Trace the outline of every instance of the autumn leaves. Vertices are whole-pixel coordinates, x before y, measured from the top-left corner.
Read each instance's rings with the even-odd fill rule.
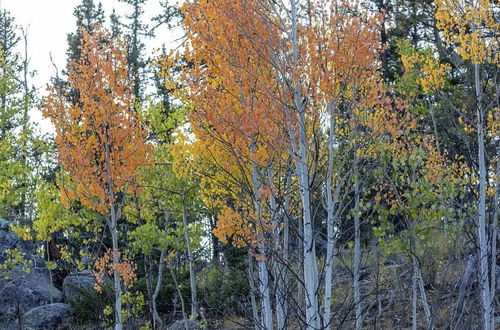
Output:
[[[433,322],[418,259],[423,247],[432,244],[430,228],[444,228],[443,219],[457,216],[451,204],[458,198],[465,177],[472,177],[460,158],[451,159],[441,141],[435,111],[436,99],[448,83],[447,76],[452,65],[442,63],[432,50],[416,50],[413,44],[402,41],[396,45],[400,74],[390,83],[383,79],[380,58],[385,46],[381,40],[382,19],[354,1],[245,1],[219,0],[215,1],[186,1],[182,7],[187,38],[183,54],[158,60],[167,87],[188,112],[188,123],[169,132],[163,140],[173,143],[146,142],[148,132],[136,109],[124,44],[101,29],[83,34],[82,57],[68,66],[68,90],[54,85],[44,103],[44,114],[50,117],[56,129],[59,160],[71,179],[71,189],[62,190],[66,200],[77,200],[104,217],[113,241],[113,247],[100,262],[100,270],[115,277],[116,311],[120,310],[121,288],[132,278],[133,266],[123,262],[118,251],[117,227],[125,195],[133,195],[138,206],[142,191],[137,179],[139,170],[152,164],[152,152],[167,166],[155,169],[156,180],[161,182],[164,171],[173,171],[180,189],[164,192],[178,195],[183,211],[185,241],[189,242],[186,202],[187,186],[193,188],[210,216],[217,216],[217,223],[212,232],[221,242],[248,249],[252,261],[258,264],[260,318],[254,325],[267,329],[288,327],[291,297],[305,307],[293,311],[307,329],[329,328],[332,323],[335,256],[341,229],[347,227],[353,232],[352,270],[353,324],[358,329],[362,328],[365,312],[360,278],[363,234],[374,238],[382,248],[406,255],[412,264],[413,282],[413,328],[417,327],[417,294],[421,299],[429,328]],[[478,1],[477,16],[459,12],[456,17],[449,14],[462,2],[456,0],[436,1],[438,22],[447,42],[459,44],[458,52],[475,65],[497,61],[497,41],[487,36],[498,27],[484,1]],[[169,233],[156,228],[156,219],[135,234],[150,243]],[[490,137],[496,136],[498,111],[484,112]],[[461,15],[481,27],[471,32],[455,19]],[[155,218],[151,199],[136,213]],[[191,252],[187,243],[192,280],[191,287],[196,288]],[[483,306],[492,305],[491,296],[484,291]],[[161,249],[160,266],[166,255],[165,244],[157,244]],[[487,283],[487,265],[482,263],[482,276]],[[116,328],[121,329],[120,313],[116,313]],[[317,254],[318,240],[327,248]],[[152,125],[162,125],[159,119],[150,118]],[[362,233],[369,220],[371,232]],[[258,306],[253,303],[254,315],[259,315]],[[484,103],[478,93],[478,108]]]
[[[70,200],[77,200],[87,207],[103,215],[112,238],[112,249],[107,258],[112,261],[112,266],[101,265],[99,272],[108,270],[114,276],[115,304],[115,324],[115,329],[122,329],[121,302],[122,283],[127,281],[134,273],[129,271],[124,272],[122,266],[131,264],[121,262],[118,244],[118,219],[123,203],[123,195],[138,189],[135,178],[138,174],[139,168],[148,164],[152,147],[146,143],[146,133],[134,107],[134,98],[132,91],[131,78],[127,67],[125,46],[121,40],[114,38],[105,30],[97,26],[95,32],[91,34],[84,30],[80,58],[69,63],[68,68],[69,91],[52,85],[43,104],[44,115],[50,118],[56,130],[56,141],[59,161],[74,183],[74,189],[61,188],[61,192]]]

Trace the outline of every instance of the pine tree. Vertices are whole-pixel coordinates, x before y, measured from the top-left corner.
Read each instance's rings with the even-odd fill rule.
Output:
[[[126,30],[125,34],[127,35],[128,43],[128,52],[127,61],[129,66],[131,77],[133,81],[133,90],[138,102],[142,99],[144,92],[145,69],[150,61],[144,58],[145,45],[142,38],[151,37],[152,35],[147,24],[143,23],[144,7],[147,1],[148,0],[120,0],[120,2],[126,3],[132,7],[132,12],[126,16],[128,23],[122,25]]]
[[[75,32],[70,33],[67,37],[68,47],[67,53],[68,61],[79,59],[81,55],[81,40],[83,35],[83,31],[88,31],[92,32],[95,25],[98,24],[103,24],[105,20],[104,12],[102,8],[102,4],[99,2],[96,6],[94,0],[82,0],[81,4],[75,7],[73,15],[76,19],[76,24],[77,28]]]

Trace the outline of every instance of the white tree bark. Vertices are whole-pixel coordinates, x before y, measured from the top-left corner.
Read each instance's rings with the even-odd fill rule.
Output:
[[[413,293],[415,301],[413,307],[414,311],[413,320],[412,326],[416,329],[417,323],[417,313],[416,311],[418,302],[418,298],[417,293],[420,292],[421,300],[423,306],[427,324],[428,329],[434,329],[431,325],[432,319],[430,307],[429,303],[425,289],[423,279],[421,272],[420,267],[418,260],[415,255],[411,255],[413,270],[412,282],[414,291]],[[413,230],[411,234],[413,238]],[[411,240],[414,242],[414,239]]]
[[[417,275],[415,269],[415,263],[412,258],[413,271],[412,274],[412,330],[417,330],[418,321],[417,319],[418,315],[417,311],[418,293],[418,284]]]
[[[254,326],[256,330],[259,330],[261,327],[261,323],[258,310],[257,303],[255,295],[256,290],[255,285],[255,278],[253,268],[252,256],[248,255],[248,261],[247,270],[250,289],[250,296],[252,309],[252,313],[254,321]]]
[[[360,221],[360,187],[359,178],[355,178],[355,199],[354,216],[355,236],[353,270],[353,289],[354,293],[355,313],[356,319],[355,326],[356,330],[360,330],[362,327],[363,318],[362,311],[361,290],[360,287],[360,276],[361,254],[361,244]],[[356,162],[355,166],[357,169],[357,160],[354,161]],[[356,169],[356,175],[358,175],[357,171]]]
[[[478,243],[480,251],[480,258],[479,262],[480,268],[481,303],[483,310],[483,324],[485,330],[490,330],[492,323],[492,313],[491,304],[492,300],[490,296],[490,284],[488,270],[488,241],[486,233],[486,193],[487,177],[485,159],[485,147],[483,125],[484,127],[484,113],[482,103],[481,72],[480,74],[480,64],[474,64],[474,73],[477,113],[477,127],[478,149],[479,173],[479,190],[478,213]]]
[[[430,306],[427,295],[426,293],[422,275],[421,272],[420,267],[417,260],[415,260],[416,269],[419,288],[420,293],[424,310],[424,313],[426,317],[426,321],[427,323],[428,329],[432,330],[433,328],[431,322],[432,324],[432,318]]]
[[[262,296],[262,301],[263,309],[262,313],[263,315],[262,319],[263,321],[264,329],[269,330],[273,330],[273,322],[272,309],[270,295],[270,286],[269,281],[268,270],[266,260],[259,260],[258,262],[259,270],[259,274],[260,292]]]
[[[495,317],[495,306],[496,284],[496,272],[497,248],[498,230],[498,226],[500,215],[500,141],[498,141],[497,150],[497,156],[495,184],[495,206],[493,222],[492,238],[491,259],[491,266],[490,277],[491,286],[490,290],[491,308],[491,329],[494,329],[496,324]],[[496,88],[496,93],[497,97],[496,101],[498,110],[500,107],[500,87],[497,83]]]
[[[188,262],[190,279],[191,295],[191,317],[196,319],[198,312],[197,294],[196,283],[196,276],[194,268],[194,264],[193,255],[192,251],[190,247],[190,242],[188,226],[187,212],[185,202],[185,192],[183,189],[182,194],[182,214],[184,229],[184,239],[186,246],[188,257]]]
[[[328,160],[328,166],[326,184],[327,221],[327,249],[324,285],[325,285],[324,294],[323,328],[330,329],[331,307],[331,300],[333,285],[333,260],[335,244],[335,215],[336,211],[335,209],[340,185],[337,185],[335,196],[333,196],[332,188],[333,182],[334,145],[334,129],[335,125],[334,110],[336,102],[329,105],[329,116],[330,118],[328,151],[329,149]]]
[[[413,306],[414,311],[412,327],[417,327],[417,311],[418,297],[417,293],[420,291],[421,300],[424,311],[425,316],[428,330],[433,330],[432,321],[432,317],[431,310],[427,295],[425,289],[423,278],[421,272],[420,264],[418,259],[415,254],[416,246],[416,240],[414,232],[414,227],[410,222],[408,230],[410,235],[410,241],[412,249],[411,259],[412,263],[413,272],[412,280],[414,299],[416,299]]]
[[[115,202],[115,197],[113,189],[114,186],[112,176],[111,165],[110,148],[109,144],[105,144],[105,162],[107,174],[107,196],[110,202],[110,219],[108,225],[112,240],[112,250],[113,274],[114,280],[115,302],[115,330],[123,330],[121,311],[122,307],[121,294],[122,296],[121,279],[118,270],[119,258],[118,254],[119,250],[118,242],[117,221]]]
[[[114,204],[112,204],[111,209],[111,222],[110,231],[112,239],[112,247],[113,249],[112,253],[113,267],[114,287],[115,295],[115,330],[121,330],[123,329],[121,313],[122,304],[121,301],[121,297],[122,293],[121,288],[121,281],[120,276],[118,272],[117,267],[119,263],[118,248],[118,242],[117,225],[116,212]]]
[[[254,160],[252,158],[252,176],[253,192],[254,208],[257,218],[258,224],[256,225],[262,229],[257,230],[260,234],[258,267],[259,269],[259,286],[262,297],[263,317],[262,316],[263,325],[266,330],[271,330],[273,327],[273,317],[270,293],[269,277],[266,258],[266,252],[267,248],[265,243],[263,230],[264,226],[263,220],[262,209],[259,193],[260,189],[260,184],[258,178],[258,173],[257,166]],[[252,156],[256,151],[255,139],[253,140],[251,146],[251,150]]]
[[[490,318],[491,324],[491,329],[495,329],[495,305],[496,283],[496,270],[497,250],[498,228],[498,222],[500,215],[500,140],[497,149],[497,162],[496,167],[495,190],[495,208],[493,222],[492,226],[493,226],[491,242],[491,261],[490,280],[491,286],[490,290],[491,308],[491,314]],[[497,90],[497,96],[498,94],[498,88]]]
[[[296,155],[295,160],[303,211],[303,231],[304,229],[303,247],[305,296],[306,312],[306,329],[319,329],[320,325],[319,318],[319,309],[317,293],[318,283],[318,274],[315,244],[313,234],[313,226],[310,205],[309,170],[307,160],[308,151],[305,112],[305,106],[303,102],[300,88],[298,82],[294,81],[293,86],[294,105],[296,109],[298,122],[298,136],[299,150],[293,151]],[[298,60],[297,25],[297,7],[296,0],[290,0],[291,10],[291,20],[292,29],[290,35],[293,49],[292,66],[296,65]],[[291,124],[288,130],[292,129]]]
[[[277,328],[280,330],[286,329],[285,319],[286,315],[285,302],[286,299],[284,289],[284,275],[285,267],[278,259],[274,263],[274,270],[273,268],[275,284],[275,308],[276,312]],[[268,180],[271,191],[269,198],[272,220],[274,229],[273,232],[273,242],[275,242],[275,252],[281,255],[283,254],[279,246],[279,242],[278,242],[280,226],[279,220],[280,216],[279,215],[277,203],[275,198],[276,190],[274,186],[272,168],[271,164],[268,168]]]
[[[156,301],[158,296],[160,292],[163,275],[164,267],[164,262],[166,250],[162,250],[161,252],[159,264],[158,269],[158,275],[154,292],[152,298],[152,302],[153,316],[154,326],[153,324],[154,329],[160,328],[163,326],[163,322],[160,317],[157,310]]]

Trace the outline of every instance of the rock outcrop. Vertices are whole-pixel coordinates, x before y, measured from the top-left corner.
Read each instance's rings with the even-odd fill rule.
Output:
[[[201,329],[200,325],[196,322],[192,320],[178,320],[168,327],[168,330],[196,330]]]
[[[70,302],[81,297],[85,293],[92,293],[94,290],[94,286],[96,282],[95,276],[89,270],[86,270],[68,275],[64,280],[63,285],[63,293],[65,301],[69,303]]]
[[[62,303],[53,303],[34,308],[24,314],[24,328],[27,330],[45,330],[68,329],[72,319],[73,309],[70,305]]]
[[[34,308],[43,305],[62,302],[62,292],[51,284],[50,277],[50,273],[40,255],[38,255],[32,243],[21,239],[17,234],[10,229],[11,222],[6,220],[0,219],[0,265],[8,261],[9,255],[7,251],[16,249],[23,254],[27,264],[28,271],[24,272],[24,267],[18,266],[8,270],[0,271],[0,329],[11,329],[15,323],[22,319],[23,315]]]

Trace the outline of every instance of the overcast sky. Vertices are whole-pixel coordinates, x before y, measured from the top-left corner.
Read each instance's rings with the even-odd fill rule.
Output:
[[[45,92],[45,87],[51,77],[55,75],[55,70],[50,60],[50,54],[59,71],[66,66],[67,34],[76,30],[76,20],[73,14],[74,9],[82,0],[0,0],[0,8],[8,10],[15,19],[16,24],[28,30],[28,51],[30,59],[30,69],[38,72],[31,82],[43,96]],[[169,47],[173,47],[173,42],[179,35],[168,31],[165,25],[158,29],[155,39],[146,41],[148,55],[150,55],[164,43]],[[131,6],[114,0],[102,0],[103,9],[108,20],[113,8],[122,16],[131,12]],[[150,18],[158,15],[161,11],[160,0],[148,0],[145,9],[145,21],[149,22]],[[45,121],[41,123],[39,113],[33,113],[33,120],[39,122],[44,130],[50,129]],[[20,46],[19,51],[23,50]]]

